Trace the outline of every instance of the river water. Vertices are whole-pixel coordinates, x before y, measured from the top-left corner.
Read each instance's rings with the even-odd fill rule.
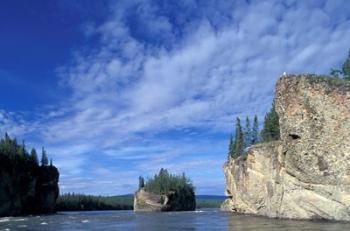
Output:
[[[222,212],[217,209],[205,209],[193,212],[178,212],[156,213],[135,213],[132,211],[104,211],[82,212],[63,212],[55,215],[45,216],[20,217],[0,218],[0,230],[82,230],[102,230],[106,231],[113,230],[124,230],[129,231],[138,230],[142,231],[179,230],[230,230],[235,231],[246,230],[262,231],[285,230],[295,231],[308,230],[313,230],[318,231],[323,230],[327,231],[340,230],[350,230],[350,224],[346,223],[318,221],[301,221],[274,219],[233,214]]]

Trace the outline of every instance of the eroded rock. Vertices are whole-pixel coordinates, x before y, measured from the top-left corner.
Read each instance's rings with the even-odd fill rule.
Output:
[[[260,144],[253,146],[246,155],[227,162],[224,167],[226,182],[226,194],[228,198],[221,207],[225,210],[274,217],[304,219],[324,219],[350,221],[350,88],[348,83],[339,82],[316,77],[288,75],[277,81],[275,99],[276,110],[280,117],[281,141]]]

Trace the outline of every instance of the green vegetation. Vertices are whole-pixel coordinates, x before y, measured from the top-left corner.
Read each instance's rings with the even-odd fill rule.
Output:
[[[254,119],[252,132],[251,141],[252,143],[250,144],[255,144],[259,142],[259,129],[258,118],[256,114],[254,117]]]
[[[24,142],[20,146],[15,139],[12,139],[6,134],[4,138],[0,140],[0,216],[9,216],[29,214],[53,212],[54,210],[54,204],[58,194],[58,178],[59,174],[57,170],[54,166],[39,165],[36,150],[32,149],[30,155],[26,149]],[[47,199],[49,194],[51,195],[48,201]]]
[[[336,78],[342,78],[346,80],[350,80],[350,49],[349,49],[347,58],[346,59],[343,64],[341,69],[331,69],[331,73],[330,71],[331,76],[335,77]]]
[[[172,211],[183,210],[194,210],[196,205],[194,187],[191,182],[189,178],[186,177],[184,173],[181,175],[177,175],[169,174],[167,170],[162,168],[159,173],[152,178],[148,179],[143,188],[145,191],[160,195],[165,194],[169,197],[171,202],[170,206]]]
[[[259,132],[258,121],[258,117],[255,115],[254,117],[253,128],[251,128],[250,121],[249,117],[246,117],[246,123],[243,131],[242,129],[241,122],[240,118],[236,118],[235,133],[235,137],[234,139],[231,133],[229,144],[229,149],[228,156],[232,158],[236,158],[240,156],[244,153],[244,149],[250,146],[259,142]]]
[[[242,130],[241,122],[240,118],[236,117],[235,133],[235,137],[231,134],[230,136],[228,152],[228,157],[234,159],[244,154],[246,148],[250,147],[251,145],[256,144],[260,142],[267,142],[277,140],[281,139],[280,138],[279,118],[277,113],[275,110],[275,104],[273,103],[271,110],[266,114],[264,122],[264,126],[262,130],[259,135],[259,124],[257,115],[254,116],[253,123],[253,128],[251,125],[249,117],[246,117],[245,128]]]
[[[197,209],[206,208],[220,208],[220,207],[224,201],[225,200],[215,199],[196,199],[196,207]]]
[[[261,132],[261,137],[263,142],[267,142],[277,140],[281,139],[280,138],[279,118],[279,117],[276,111],[275,110],[275,103],[273,103],[270,111],[266,114],[264,123],[264,127]]]
[[[333,87],[331,86],[338,87],[343,87],[345,88],[347,92],[350,88],[350,82],[348,79],[338,78],[333,77],[335,76],[324,75],[308,74],[304,76],[310,79],[310,83],[326,83],[328,86]]]
[[[59,197],[57,201],[56,208],[57,211],[83,211],[104,210],[133,210],[133,196],[129,195],[125,196],[97,196],[78,194],[74,194],[67,193],[69,194],[64,194]]]

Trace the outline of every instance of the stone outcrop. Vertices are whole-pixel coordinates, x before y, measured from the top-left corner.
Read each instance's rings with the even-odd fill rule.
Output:
[[[28,169],[17,169],[13,166],[7,164],[7,168],[0,169],[0,216],[13,216],[35,214],[46,214],[55,212],[56,201],[58,197],[59,193],[58,180],[59,182],[59,173],[56,167],[52,166],[39,166],[32,168],[25,165]],[[18,178],[14,177],[17,172]]]
[[[59,173],[57,168],[53,166],[41,166],[38,175],[36,187],[36,213],[44,214],[51,213],[55,212],[56,202],[57,199],[59,195],[59,188],[58,184],[59,178]]]
[[[276,110],[279,116],[281,140],[252,146],[246,154],[234,160],[228,161],[224,166],[226,182],[226,194],[228,198],[222,205],[223,210],[281,218],[306,219],[322,219],[346,221],[350,221],[350,84],[341,80],[334,80],[318,77],[288,75],[281,78],[276,84],[275,102]]]
[[[139,212],[154,212],[177,211],[188,211],[195,210],[196,205],[195,198],[194,194],[189,197],[184,197],[180,196],[175,192],[170,192],[166,194],[160,195],[145,191],[143,188],[142,188],[135,192],[134,199],[134,211]]]
[[[168,204],[169,200],[168,196],[164,195],[160,195],[152,193],[147,192],[143,189],[140,189],[135,193],[134,198],[134,211],[138,211],[147,212],[154,211],[158,212],[163,211],[167,211],[168,209]]]

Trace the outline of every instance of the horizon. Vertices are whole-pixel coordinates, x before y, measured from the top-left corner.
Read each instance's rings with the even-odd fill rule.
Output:
[[[350,37],[350,6],[346,0],[294,1],[208,1],[204,3],[195,0],[183,1],[116,1],[110,0],[96,1],[90,0],[34,1],[26,4],[18,0],[4,0],[0,9],[1,20],[0,57],[0,132],[25,141],[27,147],[40,150],[43,145],[60,172],[60,193],[81,193],[95,195],[121,195],[132,194],[137,190],[138,176],[151,177],[164,167],[174,174],[185,173],[192,180],[198,195],[224,196],[224,183],[223,166],[227,158],[229,138],[233,132],[235,117],[243,119],[257,115],[261,129],[264,116],[270,109],[273,98],[275,82],[284,73],[304,73],[329,74],[331,68],[339,67],[348,53]]]

